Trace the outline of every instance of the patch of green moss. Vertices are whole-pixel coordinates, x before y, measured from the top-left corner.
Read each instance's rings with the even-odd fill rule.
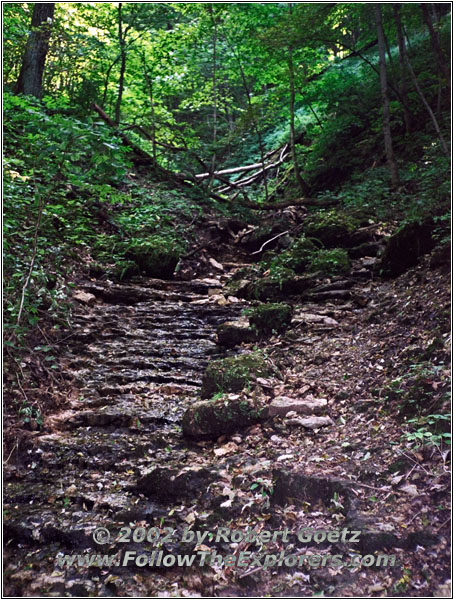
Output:
[[[274,331],[279,332],[285,330],[288,325],[290,324],[292,316],[292,307],[286,304],[276,303],[269,303],[267,304],[263,304],[253,309],[252,310],[249,316],[249,321],[260,333],[269,334]]]
[[[336,248],[329,250],[319,250],[312,258],[308,270],[311,272],[320,272],[325,275],[330,276],[348,273],[351,266],[347,251],[341,248]]]
[[[252,376],[266,377],[272,374],[272,369],[267,363],[262,353],[258,352],[250,353],[228,358],[215,360],[210,362],[203,376],[201,394],[201,398],[209,398],[218,392],[236,392],[241,391],[246,384],[251,380]]]
[[[352,233],[360,226],[360,221],[354,217],[344,212],[337,210],[320,210],[308,220],[305,226],[305,235],[310,238],[315,238],[319,240],[327,247],[334,247],[346,244],[348,246]]]
[[[303,236],[294,241],[290,248],[277,255],[273,252],[268,252],[263,255],[261,261],[262,269],[270,269],[270,276],[274,278],[280,278],[297,273],[303,273],[306,269],[313,255],[318,249],[312,241]]]
[[[233,399],[226,396],[222,396],[210,401],[200,401],[188,408],[183,418],[182,425],[183,432],[186,436],[199,439],[208,439],[217,438],[219,435],[231,433],[249,425],[259,422],[266,408],[258,402],[251,399]]]

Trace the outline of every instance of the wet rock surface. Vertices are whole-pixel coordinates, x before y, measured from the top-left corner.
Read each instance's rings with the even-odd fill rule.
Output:
[[[96,300],[75,303],[73,332],[60,368],[75,387],[66,409],[46,418],[42,430],[34,431],[25,456],[8,462],[5,471],[4,517],[6,589],[9,596],[169,597],[174,596],[311,596],[318,594],[341,597],[364,595],[365,588],[398,592],[397,584],[413,564],[415,574],[423,563],[444,582],[449,571],[440,559],[449,546],[445,526],[450,515],[442,507],[447,474],[441,461],[431,474],[423,456],[396,453],[402,433],[397,421],[386,422],[377,416],[384,402],[370,391],[387,369],[392,375],[394,346],[388,340],[396,340],[405,349],[414,333],[390,320],[390,333],[374,324],[374,312],[387,315],[399,301],[419,316],[419,293],[408,307],[411,276],[401,282],[366,283],[345,277],[317,283],[318,294],[345,289],[352,297],[292,299],[293,319],[287,332],[260,342],[246,342],[234,350],[219,346],[219,325],[238,320],[247,303],[238,301],[225,291],[225,274],[213,279],[186,281],[139,280],[123,285],[97,281],[77,286]],[[157,562],[157,554],[190,555],[208,549],[224,556],[246,551],[263,561],[267,555],[318,556],[319,564],[283,564],[264,569],[250,565],[219,568],[215,565],[167,568]],[[347,557],[378,554],[394,555],[390,568],[336,568],[320,565],[321,556],[338,554]],[[146,567],[120,563],[101,567],[84,562],[90,554],[124,557],[127,550],[148,557]],[[282,532],[264,544],[215,537],[219,527],[241,532]],[[222,385],[239,374],[238,391],[213,398],[219,388],[212,377],[221,372]],[[436,274],[426,286],[438,304],[444,281]],[[300,536],[307,529],[334,534],[318,543]],[[112,533],[108,543],[96,544],[92,535],[99,526]],[[359,544],[334,533],[348,529],[361,532]],[[80,556],[70,565],[57,562],[65,555]],[[356,303],[353,298],[361,294],[371,299],[371,305]],[[436,514],[436,529],[429,524],[425,510]],[[202,380],[211,378],[212,387],[202,392]],[[433,311],[424,295],[429,320]],[[247,369],[238,366],[246,356]],[[119,540],[121,531],[129,543]]]

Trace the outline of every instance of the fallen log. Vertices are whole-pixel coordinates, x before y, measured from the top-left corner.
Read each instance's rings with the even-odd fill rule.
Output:
[[[151,165],[156,166],[152,156],[143,150],[133,142],[122,132],[118,131],[117,127],[115,123],[105,112],[100,106],[93,102],[92,107],[99,115],[108,125],[116,130],[118,135],[125,145],[129,146],[133,152],[136,157],[136,162],[139,162],[140,165]]]
[[[243,187],[250,184],[259,179],[263,176],[264,172],[277,167],[281,165],[289,155],[288,153],[283,155],[282,159],[281,159],[276,162],[266,166],[258,172],[253,175],[241,180],[236,181],[234,182],[236,187]],[[230,187],[233,187],[231,182],[230,185],[217,191],[220,193],[224,193],[228,191]]]
[[[338,203],[338,199],[326,200],[321,201],[315,198],[299,198],[299,199],[277,202],[270,202],[258,203],[249,201],[242,203],[245,207],[256,210],[277,210],[293,206],[300,206],[305,207],[312,206],[322,208],[329,206],[333,206]]]
[[[218,179],[217,175],[222,175],[235,174],[241,172],[246,172],[251,170],[262,169],[263,165],[261,161],[253,164],[219,170],[214,172],[213,174],[208,172],[197,174],[194,176],[198,179],[204,179],[208,178],[213,175]],[[268,158],[274,154],[281,152],[281,155],[287,148],[289,144],[285,144],[282,148],[278,148],[274,150],[270,151],[264,155],[264,159]]]

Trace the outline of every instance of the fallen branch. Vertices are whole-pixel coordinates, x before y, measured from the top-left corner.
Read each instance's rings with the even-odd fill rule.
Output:
[[[242,187],[250,184],[257,180],[267,171],[273,168],[277,167],[285,161],[289,154],[288,153],[283,155],[282,159],[280,159],[276,162],[266,166],[264,169],[262,169],[253,175],[244,179],[240,180],[234,182],[237,186]],[[223,188],[219,190],[218,189],[219,193],[223,193],[227,192],[232,184],[227,187]]]
[[[256,251],[251,253],[251,255],[254,255],[260,253],[266,245],[267,245],[276,239],[284,235],[289,233],[289,231],[288,230],[278,234],[272,238],[263,243],[260,249]]]
[[[107,124],[116,130],[118,135],[125,145],[129,146],[137,157],[140,162],[140,164],[144,165],[148,164],[151,165],[156,166],[152,156],[143,150],[138,146],[131,141],[125,134],[118,130],[116,125],[114,121],[110,118],[100,106],[93,102],[92,107]]]
[[[263,203],[247,202],[243,205],[250,209],[260,210],[277,210],[285,208],[292,206],[297,206],[308,207],[306,206],[322,207],[331,206],[337,204],[338,201],[334,199],[329,201],[325,200],[321,201],[314,198],[300,198],[300,199],[278,202],[274,203],[274,202]]]

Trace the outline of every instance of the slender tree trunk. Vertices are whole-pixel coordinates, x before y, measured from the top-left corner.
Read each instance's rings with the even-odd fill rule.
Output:
[[[120,70],[117,99],[115,107],[115,123],[118,125],[120,122],[121,105],[123,92],[124,88],[124,79],[126,67],[126,57],[125,36],[127,32],[123,33],[122,15],[122,3],[118,3],[118,37],[120,49]]]
[[[48,50],[55,7],[55,3],[41,3],[37,2],[34,6],[31,24],[31,32],[27,42],[19,76],[15,88],[15,93],[35,96],[37,98],[41,98],[42,94],[42,81],[46,57]]]
[[[256,119],[254,113],[252,102],[251,93],[243,67],[241,59],[233,45],[229,41],[224,31],[224,35],[228,45],[231,49],[234,56],[237,61],[248,103],[248,109],[250,118],[255,132],[257,136],[259,147],[260,157],[264,181],[265,196],[267,202],[269,198],[268,180],[265,165],[265,153],[262,135]]]
[[[216,155],[217,133],[217,25],[212,4],[210,4],[208,8],[211,17],[213,28],[213,74],[212,79],[213,101],[213,152],[211,164],[211,175],[208,186],[210,189],[213,182],[213,176],[216,166]]]
[[[405,40],[403,35],[400,14],[400,5],[396,3],[393,6],[394,18],[396,27],[399,51],[400,79],[400,91],[402,104],[404,112],[404,119],[407,135],[411,134],[411,128],[412,116],[410,112],[406,77],[407,73],[405,59]]]
[[[155,164],[157,164],[156,139],[155,109],[153,87],[153,81],[148,72],[146,65],[145,53],[143,53],[142,58],[143,64],[144,76],[148,89],[150,101],[151,111],[151,115],[152,123],[151,121],[152,149],[152,154]]]
[[[293,51],[291,46],[289,44],[288,53],[289,90],[290,94],[289,110],[290,116],[290,148],[294,169],[295,178],[298,186],[302,194],[306,194],[308,191],[308,187],[303,180],[298,165],[296,152],[295,119],[295,99],[296,95],[293,58]],[[293,12],[292,7],[292,3],[288,4],[290,18]]]
[[[428,102],[425,97],[423,92],[418,82],[417,78],[410,61],[406,49],[405,50],[405,58],[406,62],[414,87],[427,111],[433,123],[436,132],[440,141],[441,147],[444,154],[447,155],[449,154],[448,150],[447,145],[444,138],[435,115],[432,110]]]
[[[438,33],[433,26],[432,20],[429,11],[429,5],[425,3],[420,4],[424,20],[428,29],[431,41],[432,49],[436,59],[439,71],[450,85],[450,73],[448,59],[444,54],[440,44]]]
[[[386,68],[385,43],[385,39],[382,21],[381,4],[375,4],[375,14],[377,30],[379,54],[380,78],[383,114],[383,130],[386,156],[391,176],[391,182],[393,187],[397,187],[399,183],[399,175],[396,161],[393,149],[390,121],[389,99]]]

